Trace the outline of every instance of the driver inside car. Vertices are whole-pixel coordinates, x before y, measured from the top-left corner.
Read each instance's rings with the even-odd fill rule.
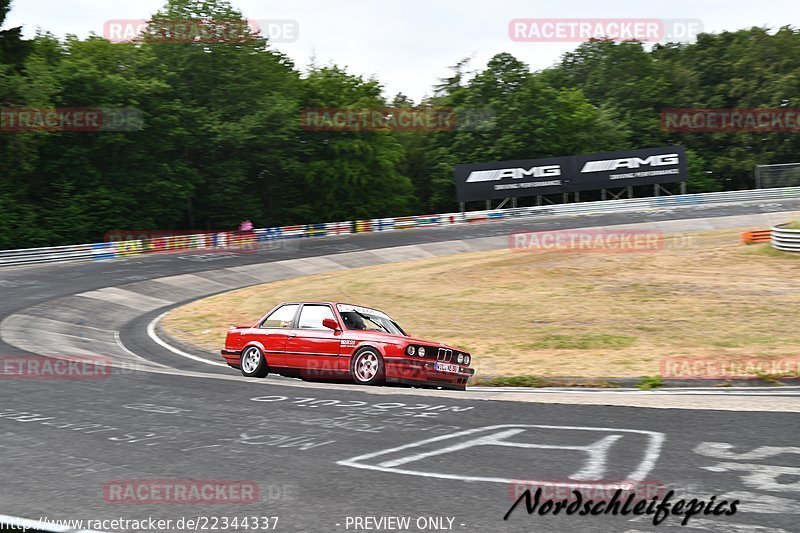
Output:
[[[343,319],[349,329],[356,330],[366,330],[367,328],[366,324],[362,318],[358,315],[354,313],[343,313]]]

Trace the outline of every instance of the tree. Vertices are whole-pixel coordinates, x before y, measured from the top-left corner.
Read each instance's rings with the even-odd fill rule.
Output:
[[[453,169],[459,163],[544,157],[672,144],[687,146],[690,192],[752,187],[753,165],[799,161],[800,137],[793,133],[680,133],[663,130],[659,117],[664,108],[800,107],[800,30],[755,28],[699,36],[695,43],[664,43],[647,49],[637,42],[590,41],[569,52],[554,67],[536,72],[509,53],[498,53],[481,68],[470,67],[470,57],[457,62],[419,105],[400,92],[387,104],[380,80],[353,75],[345,67],[312,65],[302,75],[289,58],[242,23],[244,16],[226,0],[168,0],[137,42],[113,43],[99,37],[58,39],[44,31],[25,41],[19,28],[1,29],[11,3],[0,0],[0,108],[81,108],[134,111],[142,122],[93,132],[0,130],[0,248],[53,245],[102,240],[107,230],[170,229],[230,229],[249,218],[259,227],[456,210]],[[427,109],[456,116],[451,128],[437,131],[399,131],[388,126],[321,130],[301,126],[302,110],[313,108],[366,110],[388,115],[387,107]],[[193,29],[207,31],[202,37],[168,43],[175,21],[193,21]],[[223,38],[209,40],[207,30],[221,30]]]
[[[406,155],[402,146],[390,129],[381,129],[373,122],[364,130],[347,128],[343,131],[308,131],[303,138],[305,149],[303,157],[307,162],[304,168],[303,179],[306,186],[306,205],[310,213],[315,213],[319,220],[348,220],[383,216],[387,213],[404,214],[409,211],[413,188],[411,180],[399,171]],[[381,87],[377,81],[348,74],[339,66],[313,68],[304,81],[305,92],[303,102],[305,108],[375,112],[388,107],[381,96]]]

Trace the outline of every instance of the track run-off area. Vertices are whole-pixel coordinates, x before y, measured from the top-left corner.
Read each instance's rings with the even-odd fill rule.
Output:
[[[250,285],[335,270],[507,247],[509,234],[520,231],[635,225],[670,233],[744,227],[769,227],[800,211],[800,199],[587,216],[549,217],[437,228],[294,240],[271,249],[248,253],[162,254],[116,260],[10,268],[0,270],[0,357],[101,355],[113,361],[114,372],[99,379],[7,379],[0,382],[1,515],[38,520],[85,520],[77,529],[96,529],[91,521],[152,518],[172,521],[170,531],[202,529],[175,526],[181,519],[217,518],[220,532],[222,518],[263,517],[260,528],[294,532],[385,531],[728,531],[770,533],[797,531],[800,520],[800,391],[797,387],[695,388],[650,391],[628,390],[528,389],[476,387],[463,392],[313,383],[272,377],[262,380],[245,379],[216,356],[170,342],[159,331],[159,320],[167,311],[190,301]],[[681,527],[679,517],[669,517],[656,528],[650,516],[529,516],[522,505],[504,521],[520,487],[535,485],[608,489],[632,480],[674,490],[676,499],[740,500],[736,515],[698,514]],[[240,501],[170,504],[120,501],[113,489],[140,481],[210,480],[243,482],[256,491]]]

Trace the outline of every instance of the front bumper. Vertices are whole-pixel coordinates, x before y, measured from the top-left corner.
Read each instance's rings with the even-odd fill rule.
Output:
[[[402,358],[385,358],[386,382],[401,383],[412,385],[420,385],[437,386],[462,390],[466,387],[467,381],[475,373],[474,369],[463,365],[456,365],[459,371],[453,372],[438,370],[434,368],[435,361],[422,359]]]

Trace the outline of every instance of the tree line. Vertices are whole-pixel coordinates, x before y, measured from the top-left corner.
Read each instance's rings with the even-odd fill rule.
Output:
[[[754,165],[800,161],[800,137],[795,133],[676,133],[663,130],[659,113],[666,108],[772,108],[797,106],[800,92],[800,31],[787,26],[773,32],[761,27],[701,36],[693,44],[654,44],[595,40],[582,44],[552,67],[538,72],[508,53],[499,53],[476,71],[466,59],[455,65],[424,101],[415,103],[402,94],[387,99],[379,80],[356,75],[336,65],[297,67],[290,58],[258,36],[215,43],[194,42],[166,43],[146,35],[138,42],[111,42],[99,36],[59,39],[45,31],[26,41],[17,27],[0,31],[0,109],[100,108],[136,109],[142,126],[128,131],[11,131],[0,127],[0,249],[100,241],[107,230],[188,229],[210,230],[233,229],[244,219],[251,219],[257,227],[456,211],[452,168],[458,163],[545,157],[675,144],[688,147],[691,193],[752,187]],[[421,109],[454,109],[455,128],[310,128],[300,120],[308,109]],[[244,16],[224,0],[169,0],[152,20],[242,20]],[[10,8],[10,0],[0,0],[0,28]]]

